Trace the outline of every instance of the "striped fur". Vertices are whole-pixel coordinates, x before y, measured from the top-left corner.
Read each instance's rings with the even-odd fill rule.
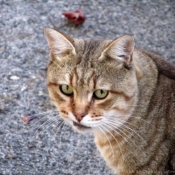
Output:
[[[47,78],[48,90],[51,98],[59,110],[60,116],[68,122],[75,129],[80,132],[93,131],[96,144],[102,156],[110,167],[119,175],[136,174],[140,175],[155,174],[175,174],[175,66],[171,64],[154,54],[141,50],[134,49],[134,41],[132,36],[124,36],[113,41],[107,40],[81,39],[73,39],[52,29],[46,28],[45,33],[50,49],[50,62],[48,66]],[[97,89],[107,90],[109,93],[107,97],[100,100],[94,98],[93,94]],[[73,95],[67,96],[61,92],[60,86],[64,84],[68,85],[73,88]]]

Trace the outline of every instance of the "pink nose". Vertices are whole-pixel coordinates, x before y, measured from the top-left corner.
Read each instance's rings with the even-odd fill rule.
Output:
[[[74,114],[77,120],[80,122],[82,119],[86,114],[83,112],[79,113],[81,112],[75,112]]]

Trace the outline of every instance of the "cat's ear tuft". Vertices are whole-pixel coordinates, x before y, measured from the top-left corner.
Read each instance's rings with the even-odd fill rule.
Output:
[[[56,59],[61,59],[61,56],[64,54],[76,54],[75,48],[73,44],[74,42],[74,40],[70,37],[62,33],[56,31],[56,30],[49,28],[44,28],[44,33],[47,40],[48,44],[50,48],[50,52],[51,56],[52,58],[52,56],[58,58]]]
[[[134,44],[135,46],[134,39],[133,37],[129,35],[125,35],[125,36],[119,38],[111,42],[108,46],[104,51],[101,56],[100,59],[103,59],[105,55],[106,56],[107,56],[114,59],[118,60],[127,64],[128,64],[132,61],[132,57],[134,49]]]

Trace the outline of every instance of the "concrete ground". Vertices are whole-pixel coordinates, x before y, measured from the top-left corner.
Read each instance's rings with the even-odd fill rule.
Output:
[[[55,108],[51,105],[46,86],[46,69],[49,58],[49,53],[48,46],[44,37],[43,32],[44,27],[58,28],[64,26],[59,30],[73,37],[85,38],[83,37],[95,38],[114,39],[125,34],[130,34],[134,36],[137,47],[149,50],[159,54],[175,63],[175,1],[173,0],[108,0],[61,0],[57,1],[51,0],[0,0],[0,175],[62,175],[113,175],[111,171],[106,165],[95,146],[92,135],[81,135],[72,131],[70,127],[65,125],[59,129],[58,125],[61,125],[61,120],[56,121],[57,115]],[[79,8],[84,12],[86,19],[85,23],[81,26],[77,26],[70,24],[63,26],[68,21],[60,15],[65,11],[74,11]],[[23,114],[33,114],[38,116],[38,119],[34,120],[27,126],[22,119]]]

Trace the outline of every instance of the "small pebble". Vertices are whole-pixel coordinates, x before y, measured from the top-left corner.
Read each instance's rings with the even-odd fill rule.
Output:
[[[12,80],[16,80],[20,79],[20,77],[15,75],[8,77]]]

